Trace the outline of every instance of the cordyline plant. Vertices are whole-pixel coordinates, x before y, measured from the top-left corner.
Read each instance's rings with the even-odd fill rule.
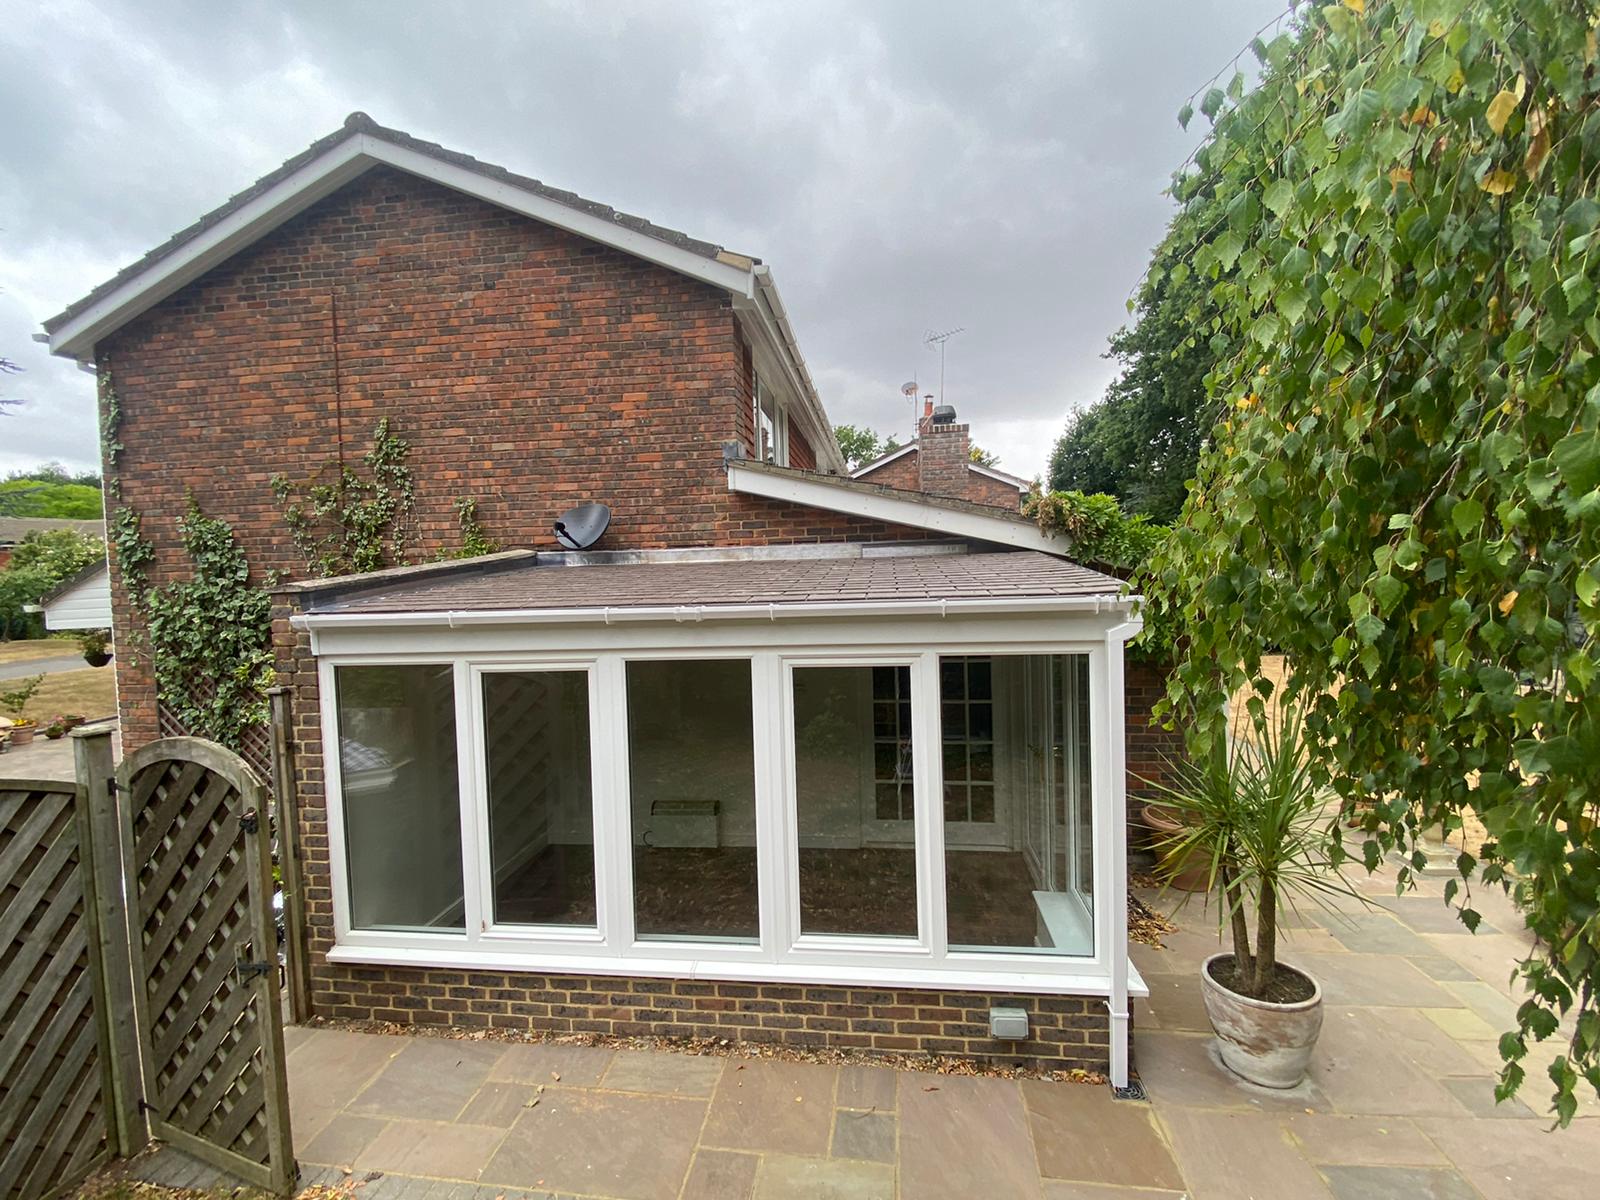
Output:
[[[1396,844],[1413,855],[1422,829],[1457,829],[1470,809],[1490,833],[1479,854],[1462,853],[1446,893],[1469,929],[1478,924],[1470,886],[1505,887],[1538,941],[1518,971],[1526,998],[1502,1043],[1501,1097],[1517,1091],[1532,1042],[1559,1039],[1549,1072],[1557,1121],[1571,1121],[1581,1080],[1600,1093],[1600,459],[1600,199],[1600,88],[1594,6],[1571,0],[1351,0],[1301,12],[1290,31],[1253,45],[1263,65],[1258,85],[1212,88],[1198,104],[1214,128],[1174,187],[1181,207],[1170,235],[1192,248],[1166,269],[1212,281],[1195,330],[1223,355],[1207,383],[1229,416],[1215,429],[1180,519],[1142,583],[1154,609],[1187,635],[1168,695],[1202,746],[1224,722],[1224,701],[1240,685],[1271,692],[1259,669],[1263,652],[1282,650],[1316,775],[1361,819],[1368,866]]]
[[[1232,989],[1253,998],[1265,998],[1278,978],[1277,935],[1280,912],[1305,900],[1328,905],[1336,894],[1361,898],[1340,877],[1322,817],[1324,803],[1303,745],[1300,714],[1291,708],[1279,718],[1262,714],[1253,720],[1254,740],[1215,738],[1206,752],[1172,765],[1173,785],[1155,784],[1162,805],[1171,811],[1182,827],[1159,843],[1169,873],[1200,866],[1206,873],[1205,895],[1216,894],[1219,928],[1231,930],[1236,976]]]

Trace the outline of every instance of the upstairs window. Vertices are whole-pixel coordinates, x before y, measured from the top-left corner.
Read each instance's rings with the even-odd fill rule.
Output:
[[[784,409],[770,389],[758,377],[755,387],[755,417],[756,457],[758,461],[769,462],[778,465],[788,465],[787,415]]]

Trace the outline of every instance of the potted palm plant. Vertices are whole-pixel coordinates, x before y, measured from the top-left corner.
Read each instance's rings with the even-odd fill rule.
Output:
[[[1342,877],[1331,856],[1321,794],[1304,749],[1299,710],[1287,705],[1275,722],[1262,712],[1253,719],[1254,739],[1218,742],[1211,752],[1175,767],[1178,784],[1161,789],[1180,826],[1163,838],[1165,860],[1205,871],[1207,896],[1216,894],[1219,931],[1231,930],[1233,950],[1208,957],[1201,970],[1202,994],[1224,1064],[1247,1081],[1272,1088],[1291,1088],[1303,1079],[1322,1024],[1322,993],[1314,977],[1277,957],[1278,914],[1304,900],[1327,905],[1336,894],[1361,898]]]

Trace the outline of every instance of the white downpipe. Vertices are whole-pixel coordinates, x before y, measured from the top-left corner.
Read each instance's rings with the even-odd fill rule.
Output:
[[[1112,843],[1114,848],[1110,864],[1112,913],[1109,958],[1111,985],[1108,1000],[1111,1086],[1118,1089],[1128,1087],[1130,1014],[1127,921],[1127,863],[1124,643],[1142,628],[1142,620],[1135,620],[1112,628],[1106,635],[1107,667],[1108,730],[1110,737]]]

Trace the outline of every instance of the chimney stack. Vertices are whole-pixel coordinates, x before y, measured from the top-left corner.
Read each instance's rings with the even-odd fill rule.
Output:
[[[946,406],[935,411],[932,396],[926,397],[924,415],[920,423],[917,460],[920,490],[932,495],[966,499],[969,492],[970,426],[954,423],[955,410]]]

